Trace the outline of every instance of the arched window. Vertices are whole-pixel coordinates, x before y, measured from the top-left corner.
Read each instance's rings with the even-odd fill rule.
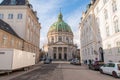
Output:
[[[108,19],[108,12],[105,8],[104,13],[105,20]]]
[[[113,12],[117,11],[117,9],[116,0],[113,0],[112,5]]]

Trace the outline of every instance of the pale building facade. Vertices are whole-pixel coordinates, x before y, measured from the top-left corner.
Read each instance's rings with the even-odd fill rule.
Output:
[[[92,61],[98,60],[99,58],[99,56],[97,52],[98,52],[97,45],[97,38],[96,34],[97,34],[95,23],[95,18],[94,14],[93,5],[95,2],[91,2],[91,3],[87,5],[87,11],[82,13],[81,23],[80,24],[80,34],[81,42],[80,40],[81,46],[80,50],[81,56],[81,61],[87,63],[91,62]]]
[[[39,49],[40,45],[39,47],[40,41],[40,31],[41,27],[39,21],[38,23],[37,12],[35,11],[33,11],[31,3],[30,5],[28,0],[3,0],[3,1],[0,5],[0,19],[1,19],[9,24],[10,24],[10,25],[15,32],[23,39],[24,39],[25,43],[23,44],[24,46],[23,50],[30,52],[32,52],[36,53],[36,61],[38,61],[39,57]]]
[[[49,29],[47,37],[48,37],[48,46],[47,44],[48,48],[48,56],[54,60],[68,60],[72,58],[73,58],[73,54],[75,54],[77,49],[77,46],[73,44],[73,38],[74,36],[72,31],[69,25],[63,21],[62,17],[63,17],[61,13],[58,15],[58,19],[57,22],[54,23]]]
[[[82,15],[81,24],[80,22],[81,39],[81,48],[82,60],[85,62],[89,63],[90,61],[97,60],[102,60],[106,62],[107,62],[111,61],[116,62],[120,61],[119,48],[120,32],[119,34],[120,21],[119,23],[120,15],[120,14],[118,14],[120,11],[120,1],[118,0],[92,0],[90,4],[89,5],[88,9],[85,14]],[[93,42],[89,43],[91,40],[89,39],[87,39],[91,36],[92,36],[92,41]],[[94,20],[90,20],[91,17],[88,16],[91,15],[91,11],[92,13],[92,19]],[[88,23],[92,23],[92,25],[90,24],[86,24]],[[91,35],[89,36],[87,37],[87,34]],[[89,27],[91,28],[86,28]],[[86,41],[87,40],[89,41]]]
[[[104,57],[105,62],[113,61],[116,62],[120,61],[120,13],[119,15],[120,11],[120,0],[98,0],[100,1],[96,2],[96,7],[94,9],[95,16],[98,22],[97,23],[100,30],[101,37],[102,39],[102,43],[104,51],[104,55],[105,59]]]

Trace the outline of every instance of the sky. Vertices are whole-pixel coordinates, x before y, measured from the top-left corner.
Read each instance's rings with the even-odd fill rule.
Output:
[[[86,9],[87,4],[91,3],[90,2],[90,0],[29,0],[30,4],[32,4],[33,8],[33,10],[37,11],[37,15],[39,19],[39,21],[41,24],[40,39],[40,48],[44,47],[42,46],[47,43],[47,33],[50,27],[53,23],[57,21],[58,14],[60,13],[60,9],[61,7],[61,11],[63,15],[63,19],[71,28],[73,32],[74,36],[74,44],[75,44],[79,45],[77,46],[80,47],[80,43],[79,26],[81,16],[83,11],[87,10]],[[0,0],[1,3],[2,0]]]
[[[79,45],[77,46],[80,47],[80,38],[79,25],[81,16],[83,11],[87,10],[86,9],[87,4],[91,3],[90,2],[90,0],[29,0],[32,5],[33,5],[33,9],[37,11],[37,16],[39,17],[39,21],[41,24],[41,28],[42,26],[40,34],[41,35],[40,40],[40,48],[42,48],[45,43],[46,45],[47,39],[47,33],[50,27],[53,23],[57,21],[58,14],[60,13],[60,9],[61,7],[61,11],[63,15],[63,20],[69,25],[70,25],[71,28],[73,32],[74,36],[74,44],[75,44]]]

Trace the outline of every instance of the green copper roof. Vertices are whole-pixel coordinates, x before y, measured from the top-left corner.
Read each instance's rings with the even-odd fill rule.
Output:
[[[62,18],[63,18],[61,11],[59,15],[58,14],[58,18],[57,22],[53,23],[51,27],[49,28],[49,32],[71,32],[72,34],[72,31],[70,27],[67,23],[64,22]]]

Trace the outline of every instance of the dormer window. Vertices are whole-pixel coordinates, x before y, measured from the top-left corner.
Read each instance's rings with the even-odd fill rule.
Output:
[[[16,0],[11,0],[11,3],[9,4],[13,5],[16,4]]]

